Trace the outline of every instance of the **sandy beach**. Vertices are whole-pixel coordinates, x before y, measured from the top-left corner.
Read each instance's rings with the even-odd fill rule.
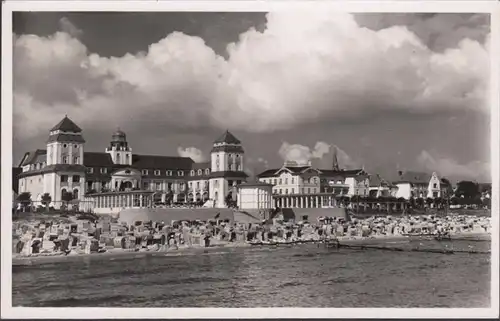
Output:
[[[111,260],[122,258],[131,258],[142,259],[151,256],[172,256],[193,255],[214,252],[221,249],[239,248],[248,247],[281,247],[300,246],[308,243],[300,243],[294,244],[280,243],[273,245],[255,245],[245,242],[219,242],[208,247],[198,246],[180,246],[163,250],[138,250],[113,248],[101,253],[93,253],[89,254],[73,252],[67,255],[60,253],[37,254],[28,256],[16,255],[12,257],[12,266],[18,266],[64,262],[70,260],[80,260],[83,258],[107,258]],[[423,239],[429,239],[429,236],[417,236],[390,235],[386,236],[373,236],[369,237],[351,236],[338,237],[339,242],[346,245],[353,244],[362,244],[364,245],[373,244],[417,241]],[[477,240],[490,241],[492,236],[488,233],[480,232],[465,232],[451,235],[451,240]],[[317,240],[315,243],[320,244]]]

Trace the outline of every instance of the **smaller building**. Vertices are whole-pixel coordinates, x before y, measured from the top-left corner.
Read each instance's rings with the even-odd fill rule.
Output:
[[[444,196],[448,187],[444,179],[440,179],[436,173],[429,174],[424,172],[409,171],[405,172],[399,171],[399,179],[394,183],[398,189],[396,195],[397,199],[401,197],[406,199],[415,198],[437,198]]]
[[[397,197],[398,193],[398,186],[381,177],[382,176],[378,175],[374,175],[370,178],[370,182],[369,193],[370,197],[378,198],[379,197]]]
[[[237,204],[238,208],[242,210],[251,209],[269,209],[273,208],[273,198],[272,191],[273,185],[271,184],[259,182],[255,182],[251,183],[244,183],[237,186],[238,192],[237,200]]]

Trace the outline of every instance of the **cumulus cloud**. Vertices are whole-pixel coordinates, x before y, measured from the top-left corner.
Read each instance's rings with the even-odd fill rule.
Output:
[[[181,147],[178,147],[177,151],[179,156],[184,157],[190,157],[195,163],[203,162],[207,161],[207,160],[203,153],[200,149],[193,147],[189,147],[185,148]]]
[[[313,10],[306,13],[289,11],[268,13],[265,31],[251,29],[241,35],[238,42],[227,45],[228,59],[218,56],[201,38],[174,32],[150,46],[146,52],[108,58],[89,52],[67,20],[61,22],[62,31],[47,37],[28,35],[16,36],[14,40],[14,128],[17,138],[26,139],[45,133],[57,118],[67,114],[86,130],[105,126],[108,119],[124,126],[141,118],[141,123],[161,122],[166,125],[196,128],[200,125],[259,132],[287,129],[316,121],[338,120],[389,111],[418,112],[424,113],[439,110],[488,110],[487,99],[489,67],[489,37],[485,44],[465,38],[454,47],[440,52],[433,52],[406,26],[394,26],[376,31],[360,27],[351,14]],[[294,158],[305,159],[306,150],[297,147]]]
[[[337,146],[320,141],[317,142],[313,148],[299,144],[290,144],[287,142],[283,142],[278,152],[281,158],[285,161],[293,161],[300,165],[307,165],[310,161],[312,166],[325,169],[332,168],[333,152],[336,151],[337,160],[341,168],[350,168],[357,167],[359,164],[355,161],[343,150]]]
[[[62,17],[59,21],[60,30],[72,36],[77,38],[81,36],[84,32],[80,29],[70,21],[67,17]]]
[[[437,172],[441,175],[448,177],[455,177],[459,179],[480,180],[484,182],[491,182],[490,164],[482,161],[475,161],[465,164],[460,164],[451,158],[433,155],[424,149],[417,158],[417,162],[424,170]]]
[[[269,168],[269,164],[267,160],[261,157],[255,158],[257,159],[250,157],[246,157],[245,160],[245,172],[249,175],[250,179],[252,179],[256,177],[254,176],[264,171]]]

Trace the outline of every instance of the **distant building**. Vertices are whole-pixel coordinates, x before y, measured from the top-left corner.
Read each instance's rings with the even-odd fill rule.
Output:
[[[404,172],[400,171],[398,180],[393,183],[397,186],[396,198],[400,198],[401,197],[406,199],[415,198],[436,198],[443,197],[446,193],[448,186],[445,180],[439,178],[438,175],[434,172],[430,174],[423,172],[408,171]]]
[[[273,208],[273,204],[272,185],[270,184],[259,182],[251,182],[238,185],[238,195],[237,204],[238,208],[243,210],[250,209],[269,209]]]
[[[271,184],[276,207],[284,207],[312,208],[336,206],[336,196],[342,196],[351,197],[355,195],[367,196],[369,191],[369,176],[363,169],[349,170],[338,169],[338,166],[334,164],[334,169],[319,169],[312,167],[310,162],[306,165],[297,164],[296,162],[286,161],[281,168],[269,169],[257,175],[258,180],[263,183]]]
[[[369,193],[370,197],[378,198],[379,197],[398,197],[398,186],[383,178],[377,174],[370,176],[370,184]]]
[[[236,185],[246,181],[247,176],[244,171],[244,152],[240,141],[227,131],[213,143],[210,162],[195,163],[190,157],[143,155],[133,154],[124,132],[118,129],[112,136],[109,145],[104,152],[84,152],[85,141],[80,128],[69,117],[65,117],[50,130],[46,148],[25,153],[19,166],[22,171],[19,175],[19,192],[31,192],[34,201],[39,201],[44,193],[50,193],[54,207],[58,208],[63,202],[62,194],[70,193],[75,200],[80,201],[98,212],[115,212],[127,207],[149,207],[159,203],[175,203],[206,202],[211,198],[213,207],[225,207],[225,199],[228,193],[232,191]]]

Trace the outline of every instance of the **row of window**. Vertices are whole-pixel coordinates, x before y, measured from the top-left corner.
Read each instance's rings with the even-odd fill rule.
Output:
[[[303,193],[304,195],[307,190],[307,194],[314,194],[317,192],[316,188],[306,188],[308,189],[302,188],[301,191],[302,195]],[[273,194],[284,195],[289,194],[289,189],[284,189],[284,193],[283,194],[283,189],[275,189],[273,192]],[[295,194],[295,189],[293,188],[291,189],[290,190],[290,194]],[[319,193],[319,188],[318,191]]]
[[[73,147],[74,149],[78,149],[79,146],[76,144],[74,144]],[[68,148],[68,144],[63,144],[63,147],[64,149]]]
[[[205,169],[205,170],[200,169],[197,171],[191,170],[190,176],[195,176],[196,174],[199,176],[203,175],[204,172],[206,176],[210,174],[210,170],[209,169]],[[99,168],[100,173],[103,174],[109,173],[107,168]],[[160,176],[162,175],[162,171],[160,170],[154,170],[153,172],[155,176]],[[165,172],[166,176],[173,176],[174,171],[170,170],[166,170]],[[149,175],[149,171],[148,169],[144,169],[141,171],[142,175]],[[184,176],[184,171],[180,170],[177,171],[177,176]],[[90,174],[94,173],[94,168],[87,168],[87,173],[91,173]]]
[[[79,193],[78,189],[74,189],[72,193],[72,199],[78,199],[79,197]],[[62,189],[61,194],[62,195],[66,194],[67,193],[69,192],[65,189]]]
[[[195,185],[197,190],[201,189],[200,188],[200,181],[197,181]],[[189,188],[192,189],[193,187],[193,182],[189,182]],[[204,181],[204,186],[207,187],[208,187],[208,181]]]
[[[42,169],[43,168],[46,166],[46,162],[42,162],[42,163],[31,164],[30,166],[30,170]]]
[[[285,179],[279,178],[280,179],[273,178],[275,179],[263,179],[263,182],[275,185],[283,185],[283,181],[284,183],[284,185],[288,185],[288,178],[283,178]],[[305,178],[303,180],[304,184],[312,183],[313,184],[317,184],[318,182],[318,178],[316,177],[314,177],[309,179]],[[295,178],[292,177],[291,180],[291,184],[295,184]]]
[[[62,163],[65,164],[69,164],[69,156],[63,156],[62,159]],[[73,163],[71,164],[79,164],[80,162],[80,157],[76,156],[73,157]]]
[[[60,175],[61,183],[67,183],[69,180],[69,176],[67,175]],[[72,178],[72,182],[75,183],[79,183],[81,178],[80,175],[73,175]]]

